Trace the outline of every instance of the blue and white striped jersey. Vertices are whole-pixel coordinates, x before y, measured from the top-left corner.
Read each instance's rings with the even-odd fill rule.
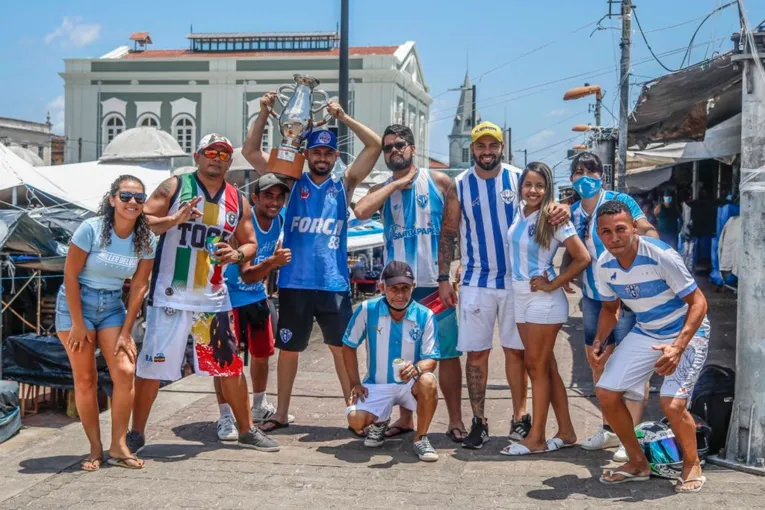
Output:
[[[393,260],[405,261],[412,268],[417,285],[421,287],[437,287],[438,265],[438,247],[440,235],[444,201],[444,197],[436,185],[427,169],[419,169],[411,188],[394,192],[383,205],[382,214],[384,229],[384,265]],[[391,178],[385,184],[391,182]]]
[[[343,338],[343,344],[356,349],[366,340],[367,354],[367,374],[362,383],[367,384],[392,384],[396,383],[393,373],[393,361],[398,358],[415,363],[423,359],[439,359],[436,319],[434,313],[428,308],[415,302],[410,304],[402,322],[394,322],[390,315],[388,306],[383,297],[377,297],[364,302],[356,308]]]
[[[583,279],[583,295],[597,301],[602,301],[595,282],[595,272],[598,259],[606,250],[597,233],[597,211],[601,205],[607,201],[615,199],[621,201],[626,204],[635,220],[643,219],[645,216],[636,201],[629,195],[608,190],[602,191],[592,215],[588,215],[583,206],[581,201],[576,202],[571,209],[571,220],[578,234],[586,246],[591,257],[591,264],[586,268]]]
[[[622,300],[636,315],[637,324],[635,327],[637,332],[658,339],[668,339],[676,337],[685,323],[688,307],[683,298],[697,289],[697,284],[686,267],[681,256],[665,242],[649,237],[640,237],[637,256],[630,268],[622,269],[616,258],[607,251],[598,260],[596,279],[598,290],[603,301]],[[709,322],[705,316],[701,329],[709,328]]]
[[[461,256],[464,269],[462,280],[462,285],[487,288],[510,289],[512,280],[507,255],[508,246],[507,233],[512,222],[516,206],[520,203],[519,177],[522,171],[515,167],[503,164],[500,173],[492,179],[484,179],[478,176],[473,166],[456,177],[455,182],[461,209],[460,233],[461,241]]]
[[[508,257],[512,271],[513,281],[527,281],[536,276],[543,276],[546,271],[549,279],[555,278],[556,274],[552,264],[555,253],[560,245],[567,239],[578,234],[570,220],[555,230],[548,249],[543,249],[534,238],[539,210],[535,211],[526,217],[523,212],[523,206],[518,206],[514,219],[507,236],[509,242]]]

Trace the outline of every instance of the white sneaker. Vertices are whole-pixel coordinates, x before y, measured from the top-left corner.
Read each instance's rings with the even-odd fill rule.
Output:
[[[600,428],[596,434],[586,440],[581,444],[581,448],[592,451],[593,450],[599,450],[620,447],[620,442],[617,435],[614,433],[601,428]]]
[[[272,403],[268,402],[259,409],[253,408],[252,411],[252,416],[253,420],[256,424],[261,423],[271,418],[276,412],[275,406]]]
[[[613,457],[613,461],[618,462],[625,462],[629,461],[629,459],[628,455],[624,446],[620,444],[617,450],[614,454]]]
[[[234,418],[229,415],[225,416],[220,418],[217,424],[217,434],[220,441],[238,441],[239,435]]]

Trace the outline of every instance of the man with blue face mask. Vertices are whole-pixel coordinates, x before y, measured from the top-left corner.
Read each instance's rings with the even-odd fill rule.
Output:
[[[661,203],[656,206],[654,212],[657,219],[657,223],[660,239],[671,246],[674,250],[678,248],[678,242],[680,211],[678,204],[674,202],[674,199],[672,190],[664,190]]]
[[[596,385],[603,371],[604,364],[596,365],[592,347],[598,324],[598,320],[603,301],[597,289],[595,274],[598,259],[606,250],[597,233],[597,209],[608,200],[618,200],[626,204],[635,219],[640,235],[658,238],[658,232],[647,220],[639,206],[633,198],[626,194],[602,189],[603,166],[598,156],[590,152],[579,153],[573,160],[570,166],[572,186],[581,199],[571,207],[572,221],[589,252],[592,261],[583,274],[582,280],[583,294],[581,305],[587,358],[593,373],[593,379]],[[614,461],[626,461],[626,453],[620,443],[618,438],[604,419],[602,428],[593,436],[582,443],[582,448],[589,450],[596,450],[619,447],[614,456]],[[635,324],[635,315],[622,307],[619,320],[611,335],[604,343],[604,355],[607,359],[621,340],[626,336]],[[645,402],[632,402],[627,403],[635,424],[640,422]]]

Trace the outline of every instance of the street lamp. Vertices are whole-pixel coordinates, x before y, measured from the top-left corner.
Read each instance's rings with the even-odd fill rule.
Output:
[[[587,132],[594,128],[590,125],[578,124],[572,127],[572,131],[577,132]]]
[[[588,150],[588,146],[584,144],[577,144],[572,147],[573,150],[584,151]]]
[[[591,85],[586,82],[584,86],[571,89],[564,94],[563,100],[565,101],[578,99],[592,95],[596,95],[595,114],[595,121],[597,126],[601,126],[601,108],[603,95],[600,85]]]

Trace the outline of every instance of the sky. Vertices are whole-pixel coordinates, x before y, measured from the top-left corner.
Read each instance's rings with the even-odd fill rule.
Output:
[[[569,148],[584,138],[570,129],[576,123],[594,123],[586,98],[565,103],[562,99],[565,90],[588,83],[599,84],[605,91],[604,106],[618,116],[618,63],[620,27],[619,17],[601,19],[608,11],[607,0],[508,0],[480,3],[451,0],[350,0],[350,45],[398,45],[410,40],[415,41],[431,97],[431,157],[448,161],[448,136],[460,93],[446,90],[461,86],[466,70],[477,85],[477,108],[482,119],[512,127],[512,149],[527,149],[529,161],[542,160],[552,165],[561,162]],[[271,4],[252,0],[228,0],[223,3],[195,0],[135,0],[111,4],[89,0],[38,0],[12,4],[11,20],[0,33],[0,43],[4,49],[0,67],[0,116],[44,122],[49,110],[56,132],[63,133],[63,81],[57,74],[63,71],[65,58],[96,57],[127,43],[131,32],[150,31],[155,49],[186,48],[189,27],[198,32],[330,31],[338,28],[341,0],[295,0]],[[702,19],[727,0],[639,0],[636,11],[651,46],[667,67],[675,70],[680,64],[690,40]],[[713,15],[698,32],[689,59],[694,63],[731,48],[730,34],[739,30],[738,12],[734,6]],[[638,99],[641,83],[666,73],[651,56],[633,20],[631,101]],[[743,0],[750,25],[765,19],[765,1]],[[603,125],[610,126],[618,123],[607,110],[603,112]],[[523,153],[516,153],[516,161],[523,162]]]

